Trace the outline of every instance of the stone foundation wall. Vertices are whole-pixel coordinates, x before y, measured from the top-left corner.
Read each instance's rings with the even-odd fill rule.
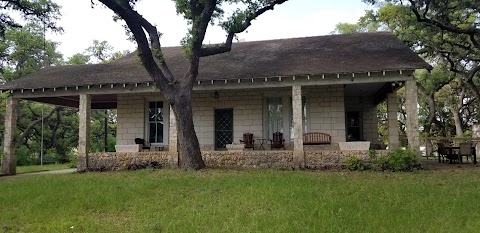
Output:
[[[127,170],[133,170],[142,168],[153,167],[158,168],[168,166],[170,165],[170,159],[169,152],[119,152],[115,153],[95,153],[89,154],[88,161],[88,171],[104,171]]]
[[[267,168],[290,169],[294,167],[293,158],[293,151],[289,151],[283,150],[285,151],[221,151],[223,152],[215,151],[206,151],[202,152],[203,159],[208,167],[233,167],[256,168]]]
[[[295,167],[293,151],[289,150],[263,151],[243,151],[202,151],[202,155],[207,167],[248,168],[262,168],[291,169]],[[172,153],[166,152],[125,152],[123,153],[94,153],[89,155],[88,163],[90,171],[104,171],[127,170],[138,169],[152,167],[156,168],[172,166],[177,166]],[[350,158],[354,156],[369,161],[368,151],[351,151],[329,150],[318,150],[314,151],[304,151],[305,163],[306,169],[338,169],[343,167]],[[376,155],[381,156],[389,152],[384,150],[378,150]]]
[[[318,150],[316,151],[305,151],[305,167],[308,169],[317,169],[340,168],[346,164],[349,159],[353,157],[356,157],[368,162],[369,160],[369,151],[351,151],[329,150]],[[377,150],[377,156],[384,156],[389,152],[386,150]]]

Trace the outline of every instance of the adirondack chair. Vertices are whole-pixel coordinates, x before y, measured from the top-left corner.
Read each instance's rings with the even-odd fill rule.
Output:
[[[243,136],[243,140],[240,140],[240,142],[245,144],[244,148],[246,149],[250,149],[254,150],[254,146],[255,140],[253,140],[253,134],[251,133],[244,133]]]
[[[278,148],[283,148],[285,151],[285,146],[284,144],[285,140],[283,138],[283,133],[279,132],[275,132],[274,134],[273,132],[273,138],[274,139],[270,140],[271,144],[271,149]]]
[[[135,143],[136,144],[140,145],[141,151],[146,150],[150,150],[150,146],[147,145],[144,139],[140,138],[136,138],[134,139]]]

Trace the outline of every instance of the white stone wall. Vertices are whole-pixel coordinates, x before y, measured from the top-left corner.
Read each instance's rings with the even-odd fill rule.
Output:
[[[118,103],[117,106],[117,145],[125,145],[134,144],[134,138],[145,138],[145,114],[147,103],[150,101],[160,101],[164,100],[163,96],[158,93],[147,93],[143,94],[126,94],[118,95],[117,98]],[[168,109],[168,106],[164,105],[164,109]],[[167,119],[169,117],[164,117]]]
[[[379,144],[379,136],[378,125],[377,110],[377,106],[371,106],[365,108],[362,113],[363,115],[363,121],[364,139],[371,142],[373,144]]]
[[[235,91],[229,90],[227,91],[218,91],[218,99],[214,98],[214,91],[196,93],[192,96],[194,100],[192,105],[194,116],[195,130],[200,144],[204,150],[214,150],[214,119],[215,109],[233,109],[233,119],[234,123],[233,128],[234,136],[233,143],[240,143],[239,140],[243,140],[243,132],[249,132],[254,134],[254,138],[263,138],[263,100],[262,93],[254,90],[244,91]]]
[[[234,131],[234,138],[233,143],[240,143],[239,140],[243,139],[243,133],[250,132],[254,134],[254,139],[263,138],[268,138],[264,131],[264,113],[265,97],[282,97],[285,103],[289,104],[292,88],[278,88],[272,89],[230,90],[220,90],[216,99],[213,91],[194,92],[192,104],[195,128],[202,150],[214,150],[214,119],[215,109],[233,109]],[[307,97],[307,123],[308,132],[322,132],[332,135],[332,143],[345,142],[345,122],[344,89],[342,85],[335,86],[302,87],[302,95]],[[145,113],[147,101],[160,100],[164,98],[158,93],[147,93],[145,94],[126,94],[118,96],[117,125],[117,144],[122,145],[134,144],[134,138],[138,137],[145,138]],[[284,120],[284,135],[287,146],[290,142],[288,133],[288,120]],[[284,111],[289,111],[290,106],[285,106]],[[254,144],[259,145],[258,141]]]
[[[310,120],[309,127],[309,132],[320,132],[330,134],[332,138],[332,143],[344,142],[346,140],[345,121],[345,112],[344,89],[343,85],[337,85],[335,86],[323,86],[304,88],[305,90],[304,94],[307,98],[309,114],[306,118]]]

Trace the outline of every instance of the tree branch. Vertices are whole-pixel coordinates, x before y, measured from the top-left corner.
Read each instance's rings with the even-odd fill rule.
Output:
[[[427,25],[434,26],[443,30],[459,34],[464,34],[469,36],[471,41],[475,47],[480,48],[479,42],[475,39],[475,35],[477,35],[480,31],[478,28],[468,27],[470,28],[461,28],[454,25],[450,23],[443,23],[437,20],[432,19],[427,17],[427,12],[429,9],[429,5],[431,4],[430,0],[425,2],[426,6],[426,10],[423,13],[423,17],[419,12],[417,2],[418,1],[412,0],[408,0],[410,3],[410,8],[414,14],[418,22],[426,23]]]
[[[15,144],[16,149],[17,148],[21,146],[24,142],[27,136],[28,134],[29,136],[30,132],[33,128],[35,126],[43,120],[45,120],[51,117],[57,110],[58,109],[63,108],[61,107],[57,107],[53,109],[52,110],[48,115],[31,122],[19,137]]]
[[[200,54],[201,57],[209,56],[219,54],[231,51],[232,42],[235,34],[240,33],[246,30],[250,26],[252,21],[264,13],[269,10],[273,10],[276,5],[279,5],[289,0],[274,0],[274,1],[250,14],[247,14],[246,18],[238,25],[234,23],[235,26],[229,29],[227,37],[225,43],[207,47],[202,47]]]
[[[157,85],[161,85],[158,87],[165,92],[172,89],[168,87],[173,83],[173,76],[163,60],[161,53],[161,48],[157,29],[135,11],[133,10],[128,1],[104,0],[98,0],[103,4],[117,14],[124,20],[134,36],[138,46],[138,55],[143,65],[154,80]],[[155,56],[161,62],[162,70],[158,65],[151,50],[155,50]],[[149,33],[149,37],[152,44],[152,49],[151,49],[146,35],[144,29]]]

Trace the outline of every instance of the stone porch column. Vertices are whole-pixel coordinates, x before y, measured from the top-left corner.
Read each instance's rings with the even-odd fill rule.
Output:
[[[417,85],[415,80],[406,81],[406,86],[405,105],[407,118],[406,121],[406,131],[408,143],[408,148],[413,151],[420,155],[420,138],[419,127],[418,110],[417,105],[418,107],[418,98]]]
[[[17,119],[17,112],[19,100],[12,97],[8,97],[6,101],[5,129],[4,134],[4,153],[1,165],[1,173],[8,175],[16,175],[16,161],[15,144],[14,140],[15,136]]]
[[[305,162],[303,146],[303,137],[302,103],[302,97],[301,86],[292,86],[292,105],[293,113],[292,120],[293,118],[294,138],[294,150],[293,152],[294,162],[296,166],[302,168],[305,166]]]
[[[170,106],[169,119],[169,164],[173,166],[178,166],[178,151],[177,146],[178,148],[177,133],[177,128],[176,119],[172,108]]]
[[[79,112],[79,145],[77,163],[77,171],[86,171],[88,168],[88,156],[90,145],[90,123],[91,101],[91,95],[82,94],[80,95]]]
[[[398,106],[397,97],[396,93],[391,93],[387,94],[387,108],[388,130],[388,142],[389,150],[393,150],[399,147],[400,146],[399,133],[399,125],[397,117],[398,110]]]

